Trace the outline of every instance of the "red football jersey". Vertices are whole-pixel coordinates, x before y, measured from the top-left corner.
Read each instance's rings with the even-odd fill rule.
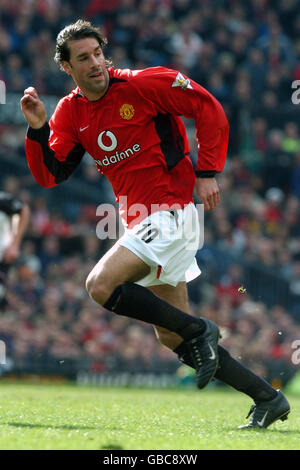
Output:
[[[137,216],[134,210],[133,204],[145,204],[149,215],[153,210],[151,206],[164,204],[182,206],[192,201],[196,175],[210,177],[223,170],[227,151],[229,128],[224,112],[219,102],[205,89],[177,71],[159,67],[136,71],[108,68],[110,80],[106,94],[97,101],[90,101],[84,97],[78,87],[67,96],[60,100],[52,117],[41,129],[28,129],[25,146],[29,167],[38,183],[45,187],[52,187],[67,179],[77,167],[86,151],[93,157],[100,173],[104,174],[112,185],[117,201],[123,196],[127,196],[127,207],[120,205],[120,212],[124,225],[128,226]],[[194,119],[199,147],[198,161],[195,176],[189,154],[189,148],[184,125],[180,116]]]

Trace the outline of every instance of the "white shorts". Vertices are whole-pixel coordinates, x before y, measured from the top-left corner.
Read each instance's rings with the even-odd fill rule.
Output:
[[[199,276],[201,272],[196,261],[195,255],[199,247],[200,229],[198,214],[194,204],[190,203],[183,209],[167,210],[156,212],[145,219],[141,223],[136,225],[131,229],[125,229],[124,235],[116,242],[127,248],[134,253],[148,265],[151,269],[150,273],[136,283],[143,286],[149,286],[167,284],[174,286],[183,281],[188,282]]]

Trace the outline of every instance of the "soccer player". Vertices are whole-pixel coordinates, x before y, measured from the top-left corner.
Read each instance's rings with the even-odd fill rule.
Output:
[[[9,269],[13,262],[16,261],[20,254],[20,246],[29,223],[30,211],[28,205],[23,203],[18,199],[12,195],[6,192],[0,192],[0,310],[3,310],[7,306],[6,293],[6,280]]]
[[[113,68],[104,56],[103,49],[107,42],[99,30],[88,22],[80,20],[62,29],[57,38],[55,59],[64,71],[72,77],[77,87],[71,93],[60,100],[48,124],[44,105],[33,87],[27,88],[21,101],[21,108],[29,125],[25,146],[29,167],[38,183],[45,187],[53,187],[65,180],[74,172],[86,151],[92,156],[99,170],[111,183],[120,207],[125,233],[96,265],[89,275],[86,284],[87,290],[92,299],[112,312],[152,324],[161,343],[173,350],[183,361],[195,368],[197,385],[201,390],[215,377],[252,397],[255,401],[253,417],[248,427],[266,427],[277,419],[286,417],[290,410],[289,405],[282,393],[235,361],[218,343],[220,335],[218,325],[204,318],[190,316],[186,283],[200,273],[195,260],[195,242],[199,236],[198,218],[192,198],[194,187],[206,210],[212,210],[219,201],[219,190],[215,175],[223,169],[227,150],[229,126],[220,103],[202,87],[177,71],[159,67],[136,71]],[[190,159],[186,132],[179,115],[194,119],[199,147],[199,155],[195,174]]]

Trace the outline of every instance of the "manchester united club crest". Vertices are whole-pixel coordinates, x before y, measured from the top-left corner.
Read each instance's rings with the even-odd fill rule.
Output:
[[[134,107],[130,104],[123,104],[120,109],[120,114],[123,119],[128,120],[132,119],[134,115],[135,109],[134,111]]]
[[[189,79],[185,79],[181,73],[179,72],[173,82],[172,87],[180,87],[184,90],[189,89],[193,89],[192,87]]]

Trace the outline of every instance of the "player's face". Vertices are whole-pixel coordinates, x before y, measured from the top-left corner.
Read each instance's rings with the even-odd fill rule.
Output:
[[[72,77],[85,96],[90,100],[96,100],[102,97],[105,93],[108,87],[109,81],[109,76],[106,65],[104,56],[101,48],[98,42],[95,38],[91,37],[73,41],[69,41],[68,45],[70,50],[70,58],[69,62],[63,63],[66,72],[72,75]]]

